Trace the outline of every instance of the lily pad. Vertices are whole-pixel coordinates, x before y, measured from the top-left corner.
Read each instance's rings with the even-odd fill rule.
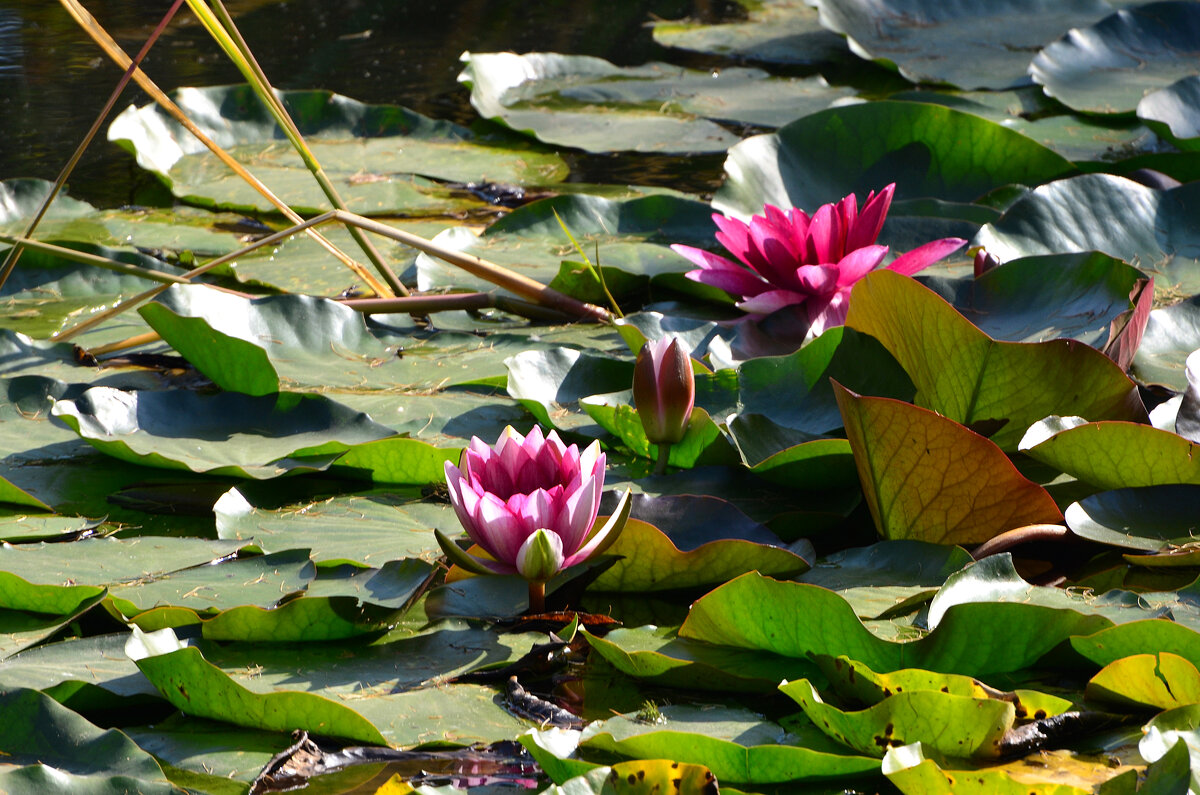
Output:
[[[1101,18],[1112,9],[1099,0],[1009,0],[1003,3],[974,2],[945,4],[915,0],[887,0],[878,3],[867,0],[821,0],[818,4],[823,25],[848,36],[852,50],[866,57],[894,64],[905,78],[915,83],[947,83],[965,88],[1001,89],[1028,83],[1029,53],[1048,41],[1054,32],[1088,24]],[[971,57],[946,57],[951,52],[969,52]]]
[[[1200,347],[1200,296],[1194,296],[1175,304],[1152,310],[1149,316],[1141,345],[1134,359],[1132,372],[1141,381],[1153,384],[1161,384],[1179,391],[1187,390],[1186,362],[1189,355]]]
[[[178,793],[153,757],[116,729],[103,730],[38,691],[21,688],[0,693],[0,707],[8,717],[0,741],[5,750],[4,764],[0,769],[0,785],[4,790],[48,793],[137,791],[146,795]]]
[[[1200,10],[1191,3],[1169,0],[1121,9],[1088,27],[1070,31],[1062,38],[1044,47],[1032,60],[1029,70],[1034,80],[1044,86],[1047,94],[1078,110],[1096,113],[1125,113],[1133,111],[1147,92],[1170,84],[1180,78],[1200,72],[1196,64],[1200,54]]]
[[[1044,489],[1022,476],[997,445],[937,413],[892,399],[861,397],[841,387],[837,394],[867,502],[880,534],[889,539],[908,539],[956,544],[979,544],[1005,531],[1029,524],[1057,521],[1062,517],[1053,499]]]
[[[1157,654],[1142,654],[1124,658],[1108,665],[1088,682],[1086,696],[1089,700],[1105,701],[1125,707],[1160,709],[1164,710],[1200,703],[1200,671],[1189,661],[1175,654],[1161,652]]]
[[[1180,79],[1166,87],[1148,94],[1139,101],[1137,108],[1138,116],[1154,129],[1160,130],[1182,149],[1191,150],[1200,149],[1200,114],[1195,110],[1200,100],[1200,76],[1192,75]]]
[[[1200,244],[1190,220],[1200,199],[1200,189],[1191,184],[1165,191],[1145,186],[1119,176],[1090,174],[1057,181],[1039,187],[1014,203],[998,221],[984,226],[973,241],[1003,261],[1029,255],[1096,250],[1123,259],[1154,278],[1159,291],[1169,289],[1178,296],[1200,292],[1200,280],[1194,274],[1200,255]]]
[[[560,157],[508,141],[481,139],[462,126],[431,119],[398,106],[372,106],[326,91],[281,91],[279,97],[350,210],[365,215],[393,213],[446,213],[484,205],[479,199],[455,197],[431,179],[466,182],[484,178],[497,182],[543,184],[561,181],[568,172]],[[171,98],[208,134],[298,212],[320,212],[330,208],[328,200],[257,96],[247,85],[178,89]],[[137,154],[139,165],[158,175],[178,198],[201,205],[229,209],[271,211],[277,209],[246,184],[154,103],[139,109],[130,107],[113,121],[107,137]]]
[[[1122,488],[1091,495],[1069,506],[1065,512],[1066,523],[1076,535],[1101,543],[1144,552],[1168,551],[1192,544],[1200,529],[1200,485],[1154,485],[1137,488]]]
[[[388,561],[406,558],[421,558],[431,562],[440,555],[433,531],[439,529],[446,533],[456,533],[461,527],[450,506],[410,501],[385,495],[345,496],[287,506],[273,511],[254,507],[235,489],[222,496],[214,506],[217,533],[220,538],[253,544],[265,550],[274,551],[311,547],[314,560],[323,563],[346,562],[379,567]]]
[[[1067,160],[1019,133],[972,114],[938,106],[907,102],[880,101],[819,111],[791,123],[772,134],[752,137],[731,149],[725,165],[727,179],[714,198],[714,209],[744,219],[761,212],[764,204],[802,208],[813,213],[820,204],[836,202],[852,192],[861,196],[896,181],[896,200],[927,198],[970,202],[999,187],[1015,183],[1035,185],[1066,175],[1073,168]]]
[[[944,754],[959,757],[993,758],[999,755],[1000,740],[1015,722],[1015,706],[1010,702],[987,698],[974,698],[935,690],[896,692],[875,705],[859,711],[844,711],[823,701],[820,695],[807,679],[781,684],[780,690],[798,702],[808,717],[832,737],[860,753],[882,757],[887,748],[919,741]]]
[[[390,436],[393,432],[323,396],[286,393],[256,397],[231,392],[207,395],[183,391],[149,392],[126,392],[105,387],[93,387],[76,400],[56,402],[53,415],[61,418],[93,446],[117,458],[154,467],[264,479],[299,469],[322,469],[352,445]]]
[[[1131,308],[1130,295],[1143,275],[1136,269],[1115,258],[1096,252],[1027,257],[1008,261],[976,278],[967,277],[952,279],[940,276],[917,276],[919,281],[943,297],[974,325],[994,339],[1023,342],[1036,342],[1058,338],[1073,338],[1102,349],[1110,337],[1112,323]]]
[[[985,420],[1004,423],[989,436],[1001,449],[1013,451],[1028,426],[1053,413],[1076,413],[1096,419],[1144,419],[1145,415],[1133,383],[1110,358],[1076,341],[1059,339],[1031,344],[997,341],[978,329],[937,296],[912,279],[887,270],[870,273],[852,291],[847,325],[877,338],[901,364],[917,386],[916,403],[965,426]]]
[[[672,243],[682,242],[700,245],[710,242],[715,231],[709,205],[691,199],[660,195],[618,200],[588,195],[571,195],[542,200],[520,208],[489,226],[480,236],[463,227],[449,228],[433,241],[450,249],[476,255],[549,285],[559,274],[562,261],[579,257],[555,216],[555,212],[590,258],[604,270],[613,269],[644,279],[662,278],[691,270],[692,264],[669,248]],[[446,287],[494,290],[496,286],[422,253],[417,259],[418,287],[423,290]]]
[[[634,67],[619,67],[601,58],[550,53],[467,53],[462,56],[465,67],[458,80],[471,88],[471,103],[483,117],[499,120],[515,130],[531,133],[544,142],[598,152],[625,150],[662,153],[722,152],[739,139],[713,120],[776,127],[814,110],[822,109],[851,91],[830,87],[821,77],[799,78],[773,77],[761,70],[741,66],[704,72],[656,62]]]
[[[656,42],[666,47],[765,63],[806,65],[830,61],[848,60],[849,52],[843,39],[820,24],[817,11],[803,0],[765,0],[745,3],[748,17],[743,21],[710,25],[684,21],[656,21],[652,35]]]
[[[685,763],[706,764],[722,783],[753,785],[825,781],[842,776],[852,777],[874,772],[878,765],[869,762],[869,757],[852,755],[832,743],[823,744],[808,736],[803,746],[783,728],[743,709],[693,707],[682,705],[662,708],[662,725],[647,725],[623,715],[589,725],[580,738],[580,750],[613,753],[625,758],[643,759],[666,758]]]
[[[1173,433],[1146,425],[1128,422],[1107,421],[1088,423],[1077,417],[1050,416],[1030,427],[1020,444],[1020,450],[1035,459],[1102,489],[1116,489],[1173,484],[1200,484],[1200,452],[1197,445]]]
[[[756,570],[769,576],[790,576],[806,570],[809,564],[796,552],[785,548],[775,535],[727,503],[710,497],[649,497],[638,495],[633,498],[632,518],[608,552],[625,558],[599,575],[591,588],[602,591],[653,591],[690,588],[717,583],[751,570]]]
[[[193,715],[231,722],[246,727],[282,731],[300,728],[317,734],[383,745],[387,742],[373,725],[349,707],[312,693],[295,691],[257,694],[247,690],[230,679],[218,668],[205,660],[198,648],[186,647],[167,653],[143,657],[135,661],[140,669],[166,699],[179,709]]]

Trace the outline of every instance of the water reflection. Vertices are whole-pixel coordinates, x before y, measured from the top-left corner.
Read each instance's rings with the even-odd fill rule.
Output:
[[[234,0],[227,4],[268,75],[279,88],[326,88],[367,102],[403,104],[429,116],[468,123],[478,118],[468,104],[468,92],[456,82],[462,51],[550,51],[601,56],[623,66],[668,57],[668,51],[653,43],[646,23],[654,18],[673,19],[691,16],[712,20],[729,16],[737,6],[730,0],[544,0],[464,0],[435,4],[420,0],[349,0],[335,5],[324,0]],[[26,175],[53,180],[121,75],[57,3],[0,0],[0,117],[5,118],[6,134],[0,138],[0,179]],[[240,77],[185,8],[150,54],[144,69],[163,88],[240,82]],[[71,181],[73,195],[107,207],[131,202],[136,188],[152,184],[115,145],[99,139],[88,151]],[[137,51],[168,4],[146,0],[86,1],[86,7],[130,53]],[[117,107],[150,101],[142,92],[130,87]],[[586,180],[596,181],[603,169],[592,163]]]

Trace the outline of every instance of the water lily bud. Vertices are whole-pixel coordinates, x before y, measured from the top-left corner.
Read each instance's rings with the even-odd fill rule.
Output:
[[[646,342],[638,354],[633,379],[633,392],[635,404],[647,437],[654,444],[676,444],[685,436],[694,405],[695,391],[694,373],[690,357],[674,337]]]

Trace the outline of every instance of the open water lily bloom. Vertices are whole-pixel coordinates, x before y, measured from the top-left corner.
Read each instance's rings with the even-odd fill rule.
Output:
[[[738,298],[737,306],[750,314],[765,315],[792,305],[806,310],[811,337],[845,322],[851,286],[881,263],[890,249],[875,242],[885,220],[895,188],[894,182],[878,193],[870,193],[860,212],[853,193],[836,204],[823,204],[811,217],[801,209],[784,210],[772,205],[765,205],[763,215],[754,215],[749,224],[716,213],[712,216],[719,230],[715,237],[739,262],[690,246],[675,244],[671,248],[700,267],[685,274],[688,278],[723,290]],[[927,243],[896,258],[887,268],[910,276],[960,249],[967,242],[959,238],[945,238]]]
[[[506,428],[493,448],[474,436],[461,456],[459,467],[446,461],[445,470],[451,503],[470,539],[490,555],[490,560],[466,553],[438,531],[439,544],[453,562],[474,573],[517,574],[534,583],[543,583],[559,571],[586,560],[608,548],[623,528],[629,512],[628,494],[605,526],[594,529],[604,482],[606,458],[595,441],[581,452],[577,445],[566,446],[553,430],[546,437],[536,425],[525,437],[510,427]]]

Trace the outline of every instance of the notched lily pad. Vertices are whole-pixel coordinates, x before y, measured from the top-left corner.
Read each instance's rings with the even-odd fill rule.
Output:
[[[159,392],[126,392],[106,387],[93,387],[76,400],[59,400],[52,411],[97,449],[125,461],[160,468],[264,479],[295,470],[318,470],[326,468],[336,457],[355,444],[391,436],[394,432],[323,396],[281,393],[256,397],[231,392],[206,395],[179,390]]]

